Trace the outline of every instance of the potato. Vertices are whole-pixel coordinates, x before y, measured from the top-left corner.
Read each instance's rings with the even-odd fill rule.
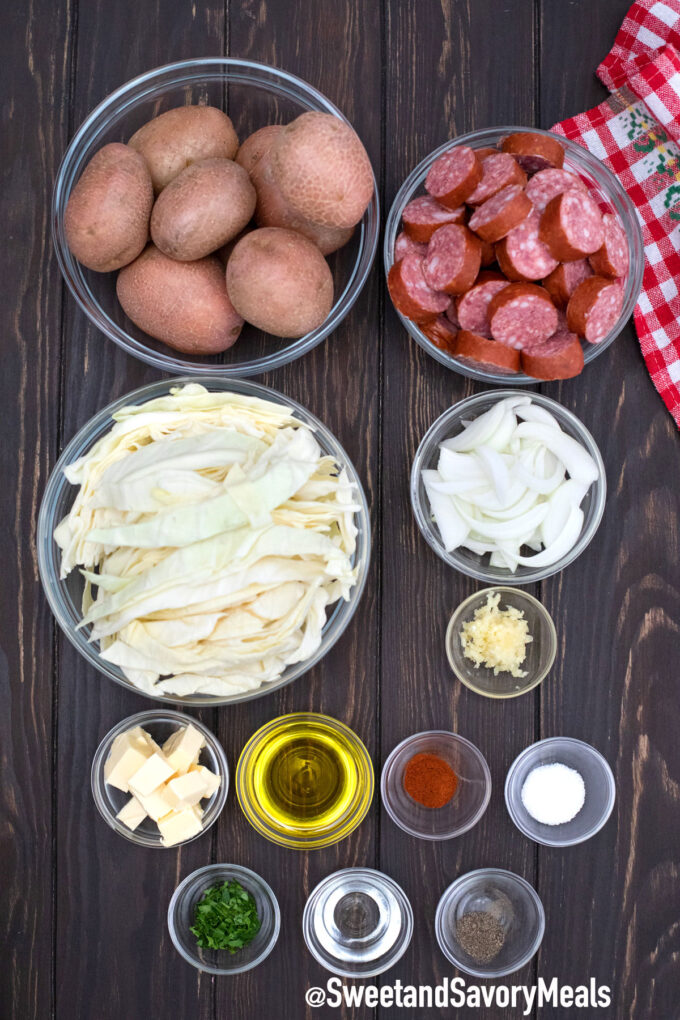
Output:
[[[192,261],[203,257],[219,248],[237,235],[251,219],[255,208],[256,194],[247,172],[232,160],[212,158],[195,162],[185,169],[165,187],[156,200],[151,217],[151,237],[155,245],[168,256],[181,261]]]
[[[307,112],[292,121],[277,138],[271,150],[273,177],[284,199],[293,210],[307,220],[328,227],[353,227],[360,221],[373,195],[374,183],[370,160],[359,138],[350,126],[334,115],[317,112]]]
[[[269,125],[259,129],[247,137],[240,147],[236,156],[236,162],[240,165],[250,174],[262,155],[269,150],[274,141],[283,129],[283,125]]]
[[[109,143],[95,153],[72,190],[65,210],[64,225],[67,243],[74,257],[88,268],[101,272],[113,271],[129,263],[140,254],[148,240],[149,219],[153,202],[153,190],[150,176],[144,159],[126,144]]]
[[[208,106],[185,106],[169,110],[148,122],[135,132],[128,144],[143,155],[148,165],[155,191],[159,192],[185,168],[196,161],[212,157],[216,158],[233,159],[238,149],[238,139],[230,118],[217,108]]]
[[[327,263],[314,244],[294,231],[277,228],[262,228],[247,233],[236,245],[229,259],[226,272],[227,288],[235,309],[247,321],[265,331],[281,337],[300,337],[320,326],[326,319],[333,305],[333,279]]]
[[[211,256],[192,262],[178,262],[166,256],[152,244],[134,262],[120,271],[116,287],[118,298],[125,313],[143,331],[173,348],[186,354],[205,355],[220,352],[232,346],[240,333],[244,321],[235,310],[227,292],[223,267],[218,258]]]
[[[270,153],[264,152],[251,171],[251,177],[257,192],[257,202],[255,217],[258,226],[280,227],[295,230],[316,244],[323,255],[327,255],[344,246],[351,238],[354,228],[330,227],[312,223],[294,211],[285,200],[273,178]]]

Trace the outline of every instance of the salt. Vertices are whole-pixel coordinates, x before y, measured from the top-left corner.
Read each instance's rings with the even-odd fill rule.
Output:
[[[576,770],[561,763],[554,763],[535,767],[526,778],[521,791],[522,802],[527,811],[537,822],[547,825],[560,825],[571,821],[581,810],[585,801],[585,785],[581,774]]]

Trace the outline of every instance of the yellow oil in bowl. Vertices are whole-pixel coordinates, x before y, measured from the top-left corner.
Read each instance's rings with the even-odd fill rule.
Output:
[[[364,818],[372,798],[374,783],[373,767],[365,746],[351,729],[331,717],[315,713],[294,713],[272,720],[255,733],[244,748],[237,766],[236,785],[239,802],[250,823],[265,837],[279,844],[300,849],[328,846],[347,836]]]

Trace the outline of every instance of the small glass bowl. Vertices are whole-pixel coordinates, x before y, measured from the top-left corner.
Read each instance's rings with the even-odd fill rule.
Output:
[[[514,761],[507,775],[505,786],[505,800],[509,814],[517,828],[533,841],[547,846],[564,847],[584,842],[599,832],[610,816],[615,803],[616,787],[612,770],[602,754],[590,745],[574,738],[556,737],[545,739],[527,747]],[[585,803],[576,816],[570,821],[560,825],[548,825],[540,823],[531,816],[523,804],[521,795],[525,780],[534,768],[553,763],[561,763],[579,772],[585,784]]]
[[[347,868],[329,875],[319,883],[309,896],[304,909],[302,926],[306,947],[318,962],[332,973],[351,978],[368,978],[382,973],[395,964],[407,950],[413,934],[413,912],[409,901],[401,887],[385,873],[369,868]],[[345,908],[356,930],[347,932],[338,916]],[[368,903],[374,915],[371,919],[366,917]]]
[[[466,145],[476,148],[495,147],[502,137],[513,133],[525,131],[557,138],[565,149],[564,168],[573,172],[587,184],[589,192],[604,212],[614,212],[619,218],[626,233],[630,254],[629,271],[626,278],[621,314],[616,324],[605,338],[597,344],[582,342],[585,365],[589,364],[610,345],[623,329],[632,313],[641,289],[644,266],[644,252],[641,228],[634,206],[618,180],[598,158],[580,145],[560,135],[533,127],[504,126],[486,128],[450,139],[427,156],[409,175],[396,195],[386,222],[383,253],[385,273],[388,274],[393,261],[394,244],[400,230],[403,211],[408,202],[423,192],[424,182],[430,167],[438,157],[456,145]],[[406,330],[426,352],[446,367],[460,374],[486,383],[508,385],[509,380],[516,385],[539,385],[540,381],[521,372],[508,375],[474,368],[434,345],[416,324],[397,311]]]
[[[491,797],[491,776],[487,762],[478,748],[466,739],[452,732],[441,730],[432,730],[409,736],[396,746],[385,761],[381,778],[381,795],[385,809],[396,825],[412,836],[430,840],[447,840],[461,835],[471,829],[483,816]],[[421,753],[435,755],[445,760],[452,768],[458,779],[456,790],[451,800],[441,808],[424,807],[412,798],[404,789],[404,775],[407,764],[415,755]]]
[[[557,649],[557,638],[554,623],[546,609],[537,599],[520,589],[499,586],[480,590],[464,600],[452,614],[447,628],[445,642],[447,657],[452,670],[460,681],[470,689],[483,696],[498,699],[513,698],[533,689],[541,683],[553,666]],[[512,676],[509,672],[500,672],[495,676],[493,670],[483,665],[476,667],[471,660],[465,657],[460,637],[463,624],[471,621],[477,610],[486,604],[488,595],[500,593],[499,610],[511,607],[523,612],[532,641],[526,647],[526,657],[520,668],[527,675],[521,678]]]
[[[462,875],[446,889],[438,904],[435,920],[436,937],[441,950],[450,962],[465,973],[481,978],[496,978],[515,972],[526,964],[538,950],[545,931],[545,917],[542,903],[534,888],[520,876],[503,869],[485,868]],[[480,964],[462,948],[456,936],[456,924],[464,914],[477,911],[493,913],[505,931],[505,941],[497,955],[489,963]]]
[[[353,730],[338,720],[323,714],[311,712],[297,712],[277,717],[264,725],[253,734],[245,746],[238,760],[235,777],[236,792],[242,810],[250,824],[265,838],[278,845],[300,850],[317,849],[335,844],[354,831],[367,814],[374,793],[374,774],[371,759],[365,746]],[[276,743],[294,739],[296,734],[308,736],[310,726],[323,738],[329,738],[340,743],[345,769],[350,772],[355,786],[354,796],[343,806],[342,812],[323,825],[300,821],[298,825],[287,824],[283,819],[274,817],[267,808],[263,794],[260,771],[266,753]]]
[[[172,710],[152,710],[139,713],[122,720],[108,732],[101,742],[94,756],[91,769],[91,786],[95,804],[105,822],[120,835],[139,846],[169,850],[175,849],[201,837],[214,823],[225,805],[229,786],[229,768],[224,750],[211,731],[195,718]],[[201,732],[207,742],[200,754],[200,763],[222,778],[220,786],[208,800],[201,801],[201,806],[204,810],[202,831],[189,839],[169,847],[163,845],[157,823],[147,816],[134,831],[129,828],[115,817],[131,796],[105,782],[104,771],[113,741],[119,735],[136,726],[141,726],[161,745],[179,727],[190,723]]]
[[[80,628],[83,580],[78,570],[73,570],[64,580],[60,576],[61,552],[53,538],[55,528],[70,510],[76,492],[64,475],[65,467],[84,455],[112,426],[112,415],[126,405],[143,403],[169,394],[171,389],[195,381],[190,378],[171,379],[149,384],[118,399],[97,413],[67,444],[53,469],[46,486],[39,511],[36,540],[38,567],[43,589],[56,620],[65,635],[83,657],[101,673],[127,689],[158,702],[203,707],[249,701],[277,690],[296,679],[314,666],[333,646],[347,628],[362,594],[367,578],[370,555],[370,519],[367,501],[360,479],[349,457],[333,434],[310,412],[295,401],[272,389],[250,381],[217,376],[201,378],[200,383],[213,392],[232,392],[280,402],[293,410],[295,416],[312,428],[323,454],[333,456],[345,469],[361,509],[354,518],[357,531],[353,564],[357,570],[357,579],[347,602],[342,599],[330,607],[319,648],[309,659],[287,667],[279,680],[256,689],[225,697],[198,695],[180,696],[168,694],[154,695],[133,685],[121,668],[100,657],[98,644],[89,641],[90,626]]]
[[[201,971],[217,975],[230,975],[242,973],[252,969],[262,962],[271,952],[278,939],[281,923],[279,904],[273,891],[266,881],[250,869],[234,864],[213,864],[194,871],[182,881],[173,894],[168,909],[168,924],[170,936],[176,949],[187,962]],[[234,954],[224,950],[201,949],[189,928],[194,924],[196,905],[208,889],[216,884],[236,880],[253,896],[261,923],[260,929],[253,941]]]
[[[526,393],[516,390],[489,390],[470,396],[455,404],[441,415],[427,431],[418,448],[412,466],[410,485],[411,504],[419,529],[429,545],[442,560],[460,572],[488,584],[509,582],[519,585],[537,582],[560,572],[577,558],[589,544],[598,528],[604,511],[606,496],[606,476],[604,464],[599,450],[592,435],[574,414],[556,401],[539,393],[531,393],[531,402],[551,412],[564,432],[578,441],[595,460],[599,474],[580,504],[585,516],[581,536],[566,555],[552,565],[538,568],[520,565],[515,571],[489,565],[489,554],[479,555],[463,548],[447,551],[442,543],[438,528],[432,517],[422,477],[422,470],[436,467],[440,443],[463,430],[463,421],[472,420],[491,408],[495,403],[510,397],[526,397]]]
[[[57,174],[52,205],[52,232],[58,263],[68,287],[79,306],[96,327],[128,353],[162,371],[177,374],[227,374],[233,377],[253,376],[291,362],[321,343],[348,314],[364,285],[376,253],[380,225],[379,202],[375,181],[373,197],[349,244],[329,258],[335,285],[335,303],[323,325],[295,341],[277,338],[246,326],[234,347],[220,354],[196,358],[173,350],[145,334],[126,317],[116,298],[116,273],[99,273],[86,269],[72,256],[65,237],[64,216],[70,193],[87,163],[98,149],[111,142],[126,142],[143,123],[173,107],[207,103],[228,110],[241,141],[260,126],[272,123],[284,123],[309,110],[330,113],[349,123],[335,105],[310,85],[285,71],[247,60],[219,57],[187,60],[159,67],[131,80],[111,94],[90,113],[71,140]]]

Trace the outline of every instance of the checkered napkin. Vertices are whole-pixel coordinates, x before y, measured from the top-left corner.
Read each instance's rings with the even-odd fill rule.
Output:
[[[643,288],[633,315],[644,359],[657,390],[680,428],[680,0],[636,0],[625,18],[612,49],[596,72],[612,93],[609,99],[592,109],[555,125],[552,129],[577,142],[599,157],[616,175],[633,202],[642,226],[645,254]]]

